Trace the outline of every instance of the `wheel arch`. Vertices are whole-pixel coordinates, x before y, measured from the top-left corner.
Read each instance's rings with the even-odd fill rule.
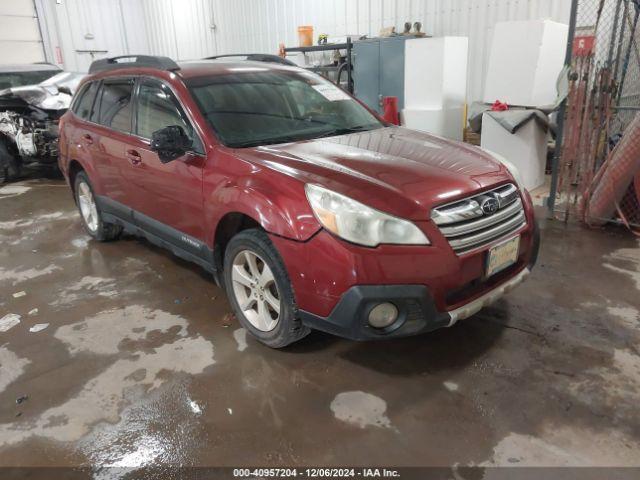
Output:
[[[213,236],[214,267],[216,271],[223,272],[224,258],[225,250],[230,240],[241,231],[253,228],[259,228],[265,230],[260,223],[253,217],[245,213],[238,211],[229,211],[223,215],[217,223]]]
[[[76,157],[69,160],[67,167],[67,179],[73,195],[75,196],[75,178],[80,171],[83,171],[88,177],[95,194],[102,195],[103,189],[100,176],[93,166],[91,162],[84,161]]]
[[[205,200],[207,216],[214,227],[212,231],[214,237],[207,240],[210,245],[215,246],[215,233],[223,219],[228,222],[230,218],[234,218],[241,215],[250,219],[267,233],[299,241],[306,241],[316,233],[321,227],[314,215],[306,199],[303,189],[295,189],[290,187],[285,183],[266,182],[257,177],[225,186],[210,193]]]
[[[74,159],[69,162],[68,169],[68,174],[69,184],[75,199],[75,180],[79,172],[86,171],[82,165],[79,161]]]

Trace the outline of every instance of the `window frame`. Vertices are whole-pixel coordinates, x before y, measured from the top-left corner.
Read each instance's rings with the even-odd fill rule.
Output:
[[[166,89],[171,98],[172,102],[185,122],[191,129],[194,135],[194,144],[189,152],[195,154],[202,156],[206,156],[205,144],[199,132],[195,127],[196,124],[183,106],[177,94],[171,85],[158,78],[149,76],[137,76],[134,94],[134,101],[132,123],[132,130],[131,135],[150,144],[151,140],[138,134],[138,114],[140,102],[140,91],[142,84],[159,87],[162,89]],[[200,146],[200,150],[196,149]],[[198,145],[195,144],[197,141]]]
[[[147,75],[124,75],[122,76],[111,76],[100,79],[88,81],[78,93],[78,100],[74,99],[70,109],[75,116],[81,121],[86,122],[99,127],[109,129],[119,133],[133,137],[149,145],[151,140],[137,135],[137,125],[138,99],[139,87],[142,81],[147,81],[158,84],[167,88],[171,94],[174,102],[186,121],[190,125],[199,144],[202,150],[199,151],[194,148],[188,152],[205,158],[207,149],[202,135],[195,127],[197,124],[189,112],[184,108],[179,96],[171,84],[159,78]],[[82,94],[83,96],[90,84],[97,83],[98,85],[92,106],[92,114],[98,113],[95,109],[98,98],[102,96],[103,85],[105,81],[120,81],[129,79],[134,81],[134,88],[132,94],[133,107],[132,110],[132,124],[130,132],[123,132],[104,125],[98,122],[93,115],[88,119],[83,119],[77,115],[73,108]]]
[[[95,107],[95,103],[98,96],[101,92],[101,80],[96,80],[94,81],[90,81],[84,84],[82,88],[74,98],[70,109],[75,116],[82,121],[91,122],[91,118],[93,117]],[[90,113],[89,117],[85,118],[80,116],[77,110],[82,102],[82,101],[93,85],[96,85],[96,90],[93,97],[90,108]]]
[[[119,76],[117,77],[107,77],[101,80],[100,81],[99,89],[94,100],[94,103],[92,111],[91,122],[97,125],[114,131],[122,134],[129,135],[133,134],[134,117],[135,107],[135,97],[137,81],[136,76]],[[102,99],[105,84],[110,84],[127,82],[128,81],[132,82],[132,87],[130,100],[131,106],[131,117],[129,127],[129,131],[125,131],[117,129],[109,125],[106,125],[100,122],[102,111]],[[97,110],[95,109],[96,105],[94,104],[98,101],[98,97],[101,99]],[[97,114],[97,118],[93,118],[93,114]]]
[[[77,109],[82,99],[86,93],[89,87],[94,82],[90,81],[82,85],[78,92],[75,94],[69,109],[77,116]]]

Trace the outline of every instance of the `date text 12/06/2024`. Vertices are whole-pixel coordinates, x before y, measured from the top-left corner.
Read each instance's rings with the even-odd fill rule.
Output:
[[[233,474],[234,478],[294,478],[298,477],[305,478],[334,478],[338,479],[345,478],[401,478],[400,472],[394,469],[380,468],[305,468],[301,469],[295,468],[258,468],[256,469],[234,469]]]

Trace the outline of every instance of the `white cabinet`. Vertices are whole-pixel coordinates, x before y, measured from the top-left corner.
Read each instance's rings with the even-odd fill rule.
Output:
[[[536,107],[554,104],[556,97],[556,81],[563,66],[568,33],[568,25],[547,20],[518,21],[500,22],[495,25],[485,84],[483,101],[489,104],[499,100],[510,105]]]
[[[547,150],[547,131],[532,119],[512,134],[496,121],[489,113],[484,113],[482,121],[481,147],[499,154],[515,165],[519,170],[524,187],[528,190],[532,190],[543,185],[545,178],[545,169]]]
[[[405,89],[404,108],[401,114],[403,124],[408,128],[424,131],[457,140],[462,140],[463,118],[463,110],[466,97],[468,42],[467,37],[438,37],[436,38],[423,38],[407,40],[405,51]]]

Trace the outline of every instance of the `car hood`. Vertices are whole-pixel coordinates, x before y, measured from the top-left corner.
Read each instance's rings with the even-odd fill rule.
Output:
[[[512,179],[506,168],[481,149],[428,134],[399,127],[387,127],[364,132],[292,143],[273,145],[237,150],[237,154],[245,160],[274,169],[307,183],[315,183],[348,196],[377,209],[402,217],[417,220],[428,218],[431,208],[437,205],[447,203]]]
[[[66,87],[72,94],[76,91],[79,84],[86,74],[69,72],[61,72],[38,84],[16,87],[0,90],[0,97],[15,97],[20,99],[30,105],[46,110],[65,110],[69,108],[73,96],[59,90],[62,87]]]

